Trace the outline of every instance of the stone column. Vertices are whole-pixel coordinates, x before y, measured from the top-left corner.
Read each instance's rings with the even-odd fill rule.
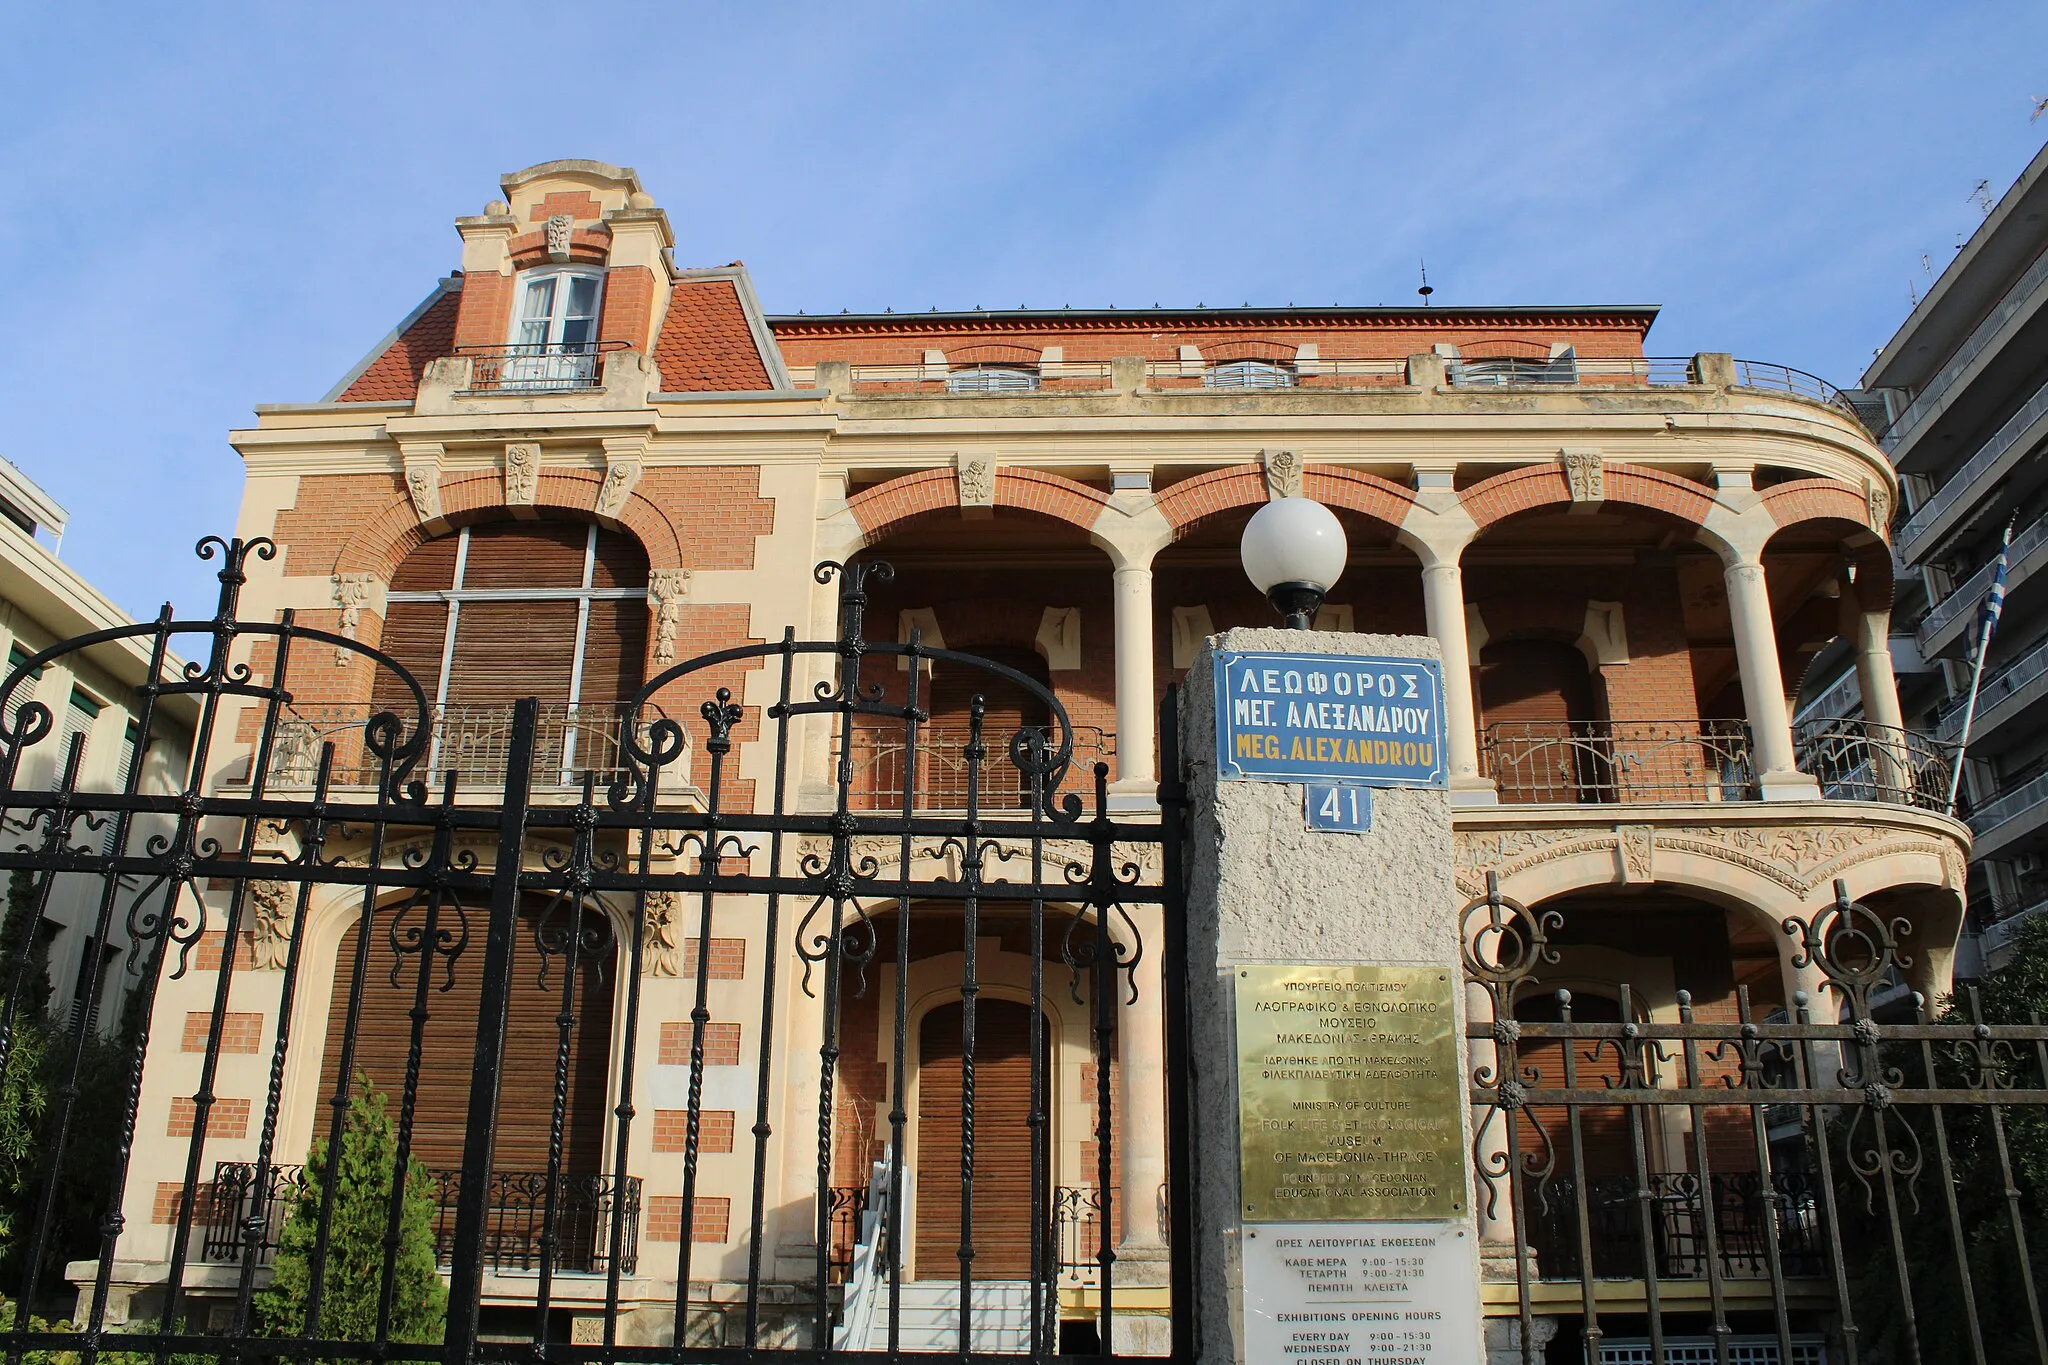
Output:
[[[1373,828],[1365,835],[1334,836],[1306,831],[1300,784],[1218,778],[1214,750],[1213,654],[1217,649],[1430,658],[1439,652],[1429,638],[1241,628],[1212,637],[1189,671],[1181,728],[1186,735],[1189,788],[1187,951],[1193,1213],[1196,1359],[1204,1365],[1244,1360],[1235,986],[1239,968],[1261,963],[1368,963],[1434,966],[1461,972],[1450,802],[1442,790],[1383,789],[1373,792]],[[1471,1358],[1479,1352],[1479,1304],[1468,1323],[1445,1323],[1445,1331],[1470,1332],[1471,1350],[1448,1352],[1447,1359]],[[1470,1109],[1461,1103],[1461,1154],[1470,1150]],[[1458,1036],[1464,1033],[1464,992],[1453,992]],[[1477,1231],[1465,1215],[1476,1265]],[[1466,1166],[1466,1208],[1471,1209],[1469,1161]]]
[[[1842,584],[1840,630],[1853,649],[1864,718],[1873,731],[1869,735],[1879,789],[1888,796],[1897,796],[1911,781],[1903,719],[1889,645],[1889,609],[1869,610],[1855,584],[1845,577]]]
[[[1446,759],[1450,784],[1458,804],[1493,804],[1493,785],[1481,776],[1478,761],[1477,711],[1472,685],[1472,670],[1460,564],[1453,558],[1424,565],[1423,588],[1427,628],[1442,653]]]
[[[1725,566],[1724,579],[1747,717],[1752,735],[1762,794],[1765,800],[1817,799],[1819,792],[1815,779],[1797,770],[1766,578],[1759,554],[1744,550]]]
[[[1117,1125],[1122,1157],[1121,1184],[1115,1195],[1123,1224],[1115,1268],[1118,1296],[1114,1346],[1120,1354],[1151,1356],[1170,1354],[1169,1317],[1130,1309],[1128,1290],[1161,1294],[1170,1279],[1161,1201],[1168,1161],[1165,1092],[1163,961],[1163,917],[1154,906],[1134,909],[1144,949],[1135,971],[1135,1001],[1127,994],[1119,1003],[1118,1050],[1120,1081]]]
[[[1149,558],[1141,563],[1130,560],[1119,562],[1113,573],[1115,619],[1116,778],[1118,787],[1151,800],[1156,783],[1155,744],[1156,677],[1155,673],[1152,575]]]

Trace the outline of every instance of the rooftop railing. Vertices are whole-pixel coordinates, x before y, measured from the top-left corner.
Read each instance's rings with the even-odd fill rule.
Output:
[[[1984,677],[1979,688],[1976,716],[1980,719],[1993,708],[2048,672],[2048,640],[2044,640]],[[1959,737],[1964,714],[1967,709],[1967,697],[1957,697],[1944,705],[1938,714],[1935,732],[1940,739],[1953,740]]]

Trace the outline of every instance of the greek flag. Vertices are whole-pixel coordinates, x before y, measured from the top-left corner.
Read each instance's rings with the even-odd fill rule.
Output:
[[[1984,604],[1979,637],[1980,659],[1983,650],[1987,647],[2001,614],[2005,594],[2009,547],[2013,532],[2013,523],[2009,522],[2004,532],[2000,551],[1995,563],[1993,580]]]

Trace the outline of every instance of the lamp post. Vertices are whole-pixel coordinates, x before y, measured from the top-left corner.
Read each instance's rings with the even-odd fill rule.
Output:
[[[1282,616],[1287,628],[1308,630],[1328,591],[1342,574],[1348,554],[1347,538],[1340,522],[1328,508],[1310,498],[1292,497],[1272,500],[1251,517],[1241,540],[1241,560],[1248,577]]]

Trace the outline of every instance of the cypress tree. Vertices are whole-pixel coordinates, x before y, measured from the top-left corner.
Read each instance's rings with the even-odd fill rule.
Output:
[[[316,1142],[306,1162],[302,1186],[281,1235],[271,1285],[255,1300],[260,1331],[273,1336],[298,1336],[307,1330],[305,1316],[322,1194],[332,1166],[336,1189],[326,1252],[319,1320],[312,1334],[329,1340],[368,1341],[375,1339],[380,1294],[384,1279],[385,1235],[397,1152],[396,1133],[384,1094],[360,1073],[344,1124],[339,1159],[330,1164],[326,1141]],[[394,1266],[390,1340],[426,1344],[442,1340],[448,1296],[436,1266],[432,1181],[424,1167],[415,1162],[408,1171],[399,1224],[399,1244]]]

